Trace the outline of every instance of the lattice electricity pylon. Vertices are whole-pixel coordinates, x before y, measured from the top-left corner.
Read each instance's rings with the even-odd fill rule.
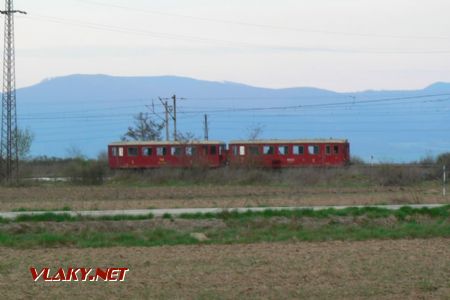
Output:
[[[26,12],[13,9],[13,0],[6,0],[5,12],[0,10],[1,14],[5,15],[5,28],[3,78],[2,111],[2,117],[0,154],[1,174],[5,182],[8,183],[18,179],[18,162],[19,164],[17,117],[16,110],[16,97],[15,74],[15,56],[14,33],[14,14],[19,13],[26,14]]]

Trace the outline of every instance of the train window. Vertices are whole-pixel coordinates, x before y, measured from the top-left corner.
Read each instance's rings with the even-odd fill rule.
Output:
[[[304,153],[304,147],[302,146],[297,145],[293,146],[293,154],[296,155],[303,155]]]
[[[210,146],[210,155],[216,155],[217,153],[217,146],[213,145],[214,146]]]
[[[171,147],[171,155],[174,156],[181,156],[182,154],[182,148],[180,147]]]
[[[248,149],[250,154],[253,155],[257,155],[261,154],[259,152],[259,147],[257,146],[249,146],[249,148]]]
[[[308,153],[312,155],[318,155],[319,153],[319,146],[317,145],[312,145],[308,146]]]
[[[219,148],[219,155],[222,155],[225,151],[225,146],[223,145],[222,144]]]
[[[167,147],[157,147],[157,156],[163,156],[167,155]]]
[[[334,145],[334,154],[339,154],[339,146],[338,145]]]
[[[330,155],[331,153],[331,146],[330,145],[326,145],[325,151],[326,153],[326,155]]]
[[[113,157],[117,157],[118,155],[118,151],[117,147],[112,147],[111,149],[111,153]]]
[[[119,157],[123,157],[124,155],[124,151],[123,147],[119,147]]]
[[[128,156],[132,156],[133,157],[138,156],[138,148],[136,147],[130,147],[126,150],[128,151]]]
[[[153,154],[153,149],[148,147],[144,147],[143,149],[142,147],[142,155],[145,156],[152,156]]]
[[[241,156],[245,156],[246,151],[245,146],[239,146],[239,155]]]
[[[278,151],[279,155],[288,155],[288,146],[278,146]]]
[[[196,148],[192,146],[188,146],[188,148],[187,146],[185,152],[187,156],[195,156],[196,152]]]
[[[233,155],[236,156],[238,155],[238,146],[234,146],[232,147],[233,151]]]
[[[264,155],[273,155],[274,153],[274,146],[269,146],[267,145],[263,147],[263,151]]]

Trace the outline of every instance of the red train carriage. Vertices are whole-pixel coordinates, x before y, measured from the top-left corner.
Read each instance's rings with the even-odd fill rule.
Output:
[[[230,165],[251,165],[275,168],[291,167],[314,166],[341,166],[349,163],[350,157],[350,148],[347,140],[338,140],[331,139],[327,140],[267,140],[245,141],[231,141],[229,147],[229,155],[228,160]]]
[[[226,160],[226,144],[219,141],[193,142],[188,144],[180,142],[160,142],[151,141],[147,142],[120,142],[109,144],[108,149],[109,165],[111,169],[138,169],[168,167],[189,167],[197,165],[211,167],[219,167],[225,164]]]

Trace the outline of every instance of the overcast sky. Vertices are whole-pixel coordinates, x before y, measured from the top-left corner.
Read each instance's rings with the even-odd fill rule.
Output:
[[[352,91],[370,89],[410,89],[421,88],[437,81],[450,81],[450,1],[445,0],[267,0],[28,0],[15,0],[15,8],[28,11],[29,15],[16,17],[17,85],[21,87],[36,83],[46,78],[77,73],[137,76],[175,75],[218,81],[230,81],[268,87],[312,86],[340,91]]]

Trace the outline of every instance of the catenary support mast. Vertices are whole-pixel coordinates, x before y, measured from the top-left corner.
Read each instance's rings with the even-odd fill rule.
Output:
[[[3,180],[7,183],[11,183],[18,180],[18,164],[19,160],[18,145],[18,130],[17,125],[16,102],[15,69],[15,54],[14,31],[14,14],[19,13],[26,14],[26,12],[18,10],[14,10],[13,5],[13,0],[6,0],[5,10],[0,12],[1,14],[5,15],[4,53],[3,72],[3,84],[2,107],[2,117],[0,155],[1,173]]]

